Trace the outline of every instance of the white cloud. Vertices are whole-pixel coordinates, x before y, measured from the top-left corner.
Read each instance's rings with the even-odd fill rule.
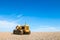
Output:
[[[19,22],[23,19],[22,16],[24,15],[18,15],[14,14],[16,15],[9,15],[11,16],[7,18],[15,17],[13,16],[17,17],[15,19],[17,20],[12,20],[10,21],[6,19],[7,20],[0,20],[0,26],[0,31],[8,31],[12,30],[17,26],[15,25],[19,25],[18,22]],[[2,17],[1,15],[0,19],[2,18]],[[3,19],[4,19],[5,18],[3,18]]]
[[[60,30],[55,27],[46,26],[42,26],[40,27],[35,29],[32,31],[43,32],[53,32],[60,31]]]
[[[17,23],[6,21],[7,20],[1,21],[0,19],[0,31],[8,31],[12,30],[16,27]]]

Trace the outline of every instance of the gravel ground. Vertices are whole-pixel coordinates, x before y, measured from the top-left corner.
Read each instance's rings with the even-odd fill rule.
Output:
[[[60,32],[33,32],[29,35],[15,35],[9,32],[0,32],[0,40],[60,40]]]

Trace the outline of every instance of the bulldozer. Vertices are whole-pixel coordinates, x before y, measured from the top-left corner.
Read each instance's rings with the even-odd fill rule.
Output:
[[[17,34],[21,35],[26,34],[30,34],[31,32],[29,26],[30,25],[25,25],[27,24],[21,26],[19,25],[18,24],[14,30],[13,29],[13,34]]]

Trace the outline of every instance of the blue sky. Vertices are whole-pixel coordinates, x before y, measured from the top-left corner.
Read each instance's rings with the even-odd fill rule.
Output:
[[[8,31],[12,32],[12,31],[15,27],[16,25],[21,24],[19,25],[24,25],[24,24],[26,20],[26,22],[30,27],[32,32],[33,31],[37,31],[46,32],[44,31],[48,32],[46,31],[50,32],[55,31],[53,32],[58,31],[60,31],[60,0],[0,0],[0,31]]]

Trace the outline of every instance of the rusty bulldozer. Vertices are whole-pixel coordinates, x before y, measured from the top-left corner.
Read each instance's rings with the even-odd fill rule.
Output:
[[[22,34],[20,35],[26,34],[30,34],[31,32],[28,25],[27,26],[26,24],[22,26],[18,25],[17,24],[16,29],[13,30],[13,34],[20,34],[18,35]]]

